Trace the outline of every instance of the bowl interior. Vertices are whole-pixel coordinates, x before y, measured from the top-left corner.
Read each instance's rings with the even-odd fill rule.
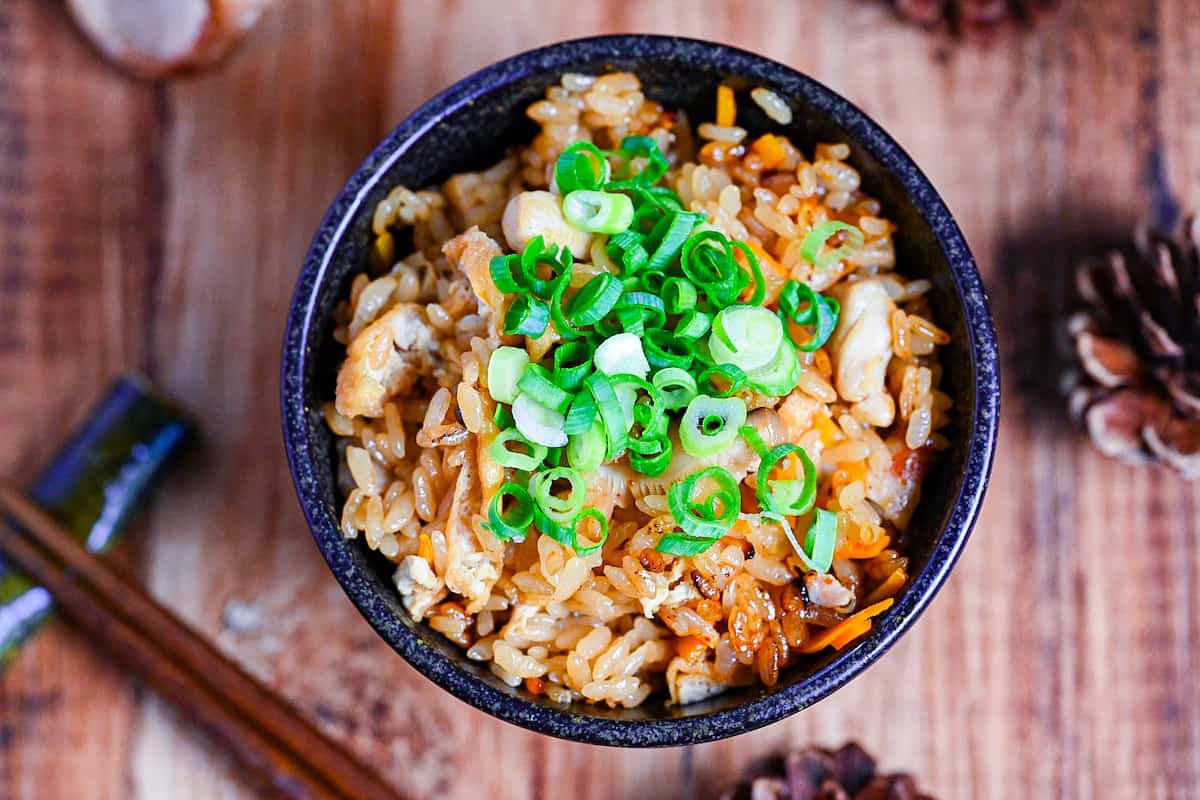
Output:
[[[696,724],[685,737],[650,738],[651,744],[712,738],[765,723],[822,697],[879,655],[935,592],[968,533],[991,454],[991,439],[981,442],[976,388],[978,347],[990,348],[990,325],[969,253],[935,193],[891,140],[850,105],[813,82],[781,66],[740,51],[704,43],[654,37],[609,37],[525,54],[468,79],[427,104],[380,146],[347,187],[318,235],[293,310],[295,335],[303,344],[292,371],[285,363],[285,406],[289,392],[302,398],[300,429],[289,434],[289,453],[317,540],[347,591],[382,635],[429,676],[463,697],[456,687],[483,682],[483,696],[463,698],[485,707],[494,703],[507,706],[506,719],[547,728],[542,710],[564,711],[560,706],[508,687],[446,639],[407,618],[390,578],[394,566],[356,542],[341,541],[336,529],[341,501],[337,491],[334,441],[318,411],[332,396],[342,349],[332,339],[331,311],[367,262],[372,208],[392,187],[401,184],[416,188],[438,183],[455,172],[486,167],[501,158],[508,146],[529,141],[537,128],[522,112],[565,72],[635,71],[649,96],[670,109],[685,109],[693,123],[712,119],[715,89],[722,81],[742,90],[765,84],[789,100],[794,121],[785,127],[771,122],[744,92],[739,93],[738,123],[753,132],[783,131],[809,155],[818,142],[848,142],[866,190],[883,203],[883,214],[900,225],[895,240],[902,274],[930,279],[937,322],[954,336],[942,353],[944,389],[954,398],[954,425],[947,433],[952,444],[926,481],[924,495],[906,537],[913,581],[867,639],[842,653],[812,657],[786,671],[775,687],[750,686],[683,709],[652,700],[637,709],[617,710],[581,705],[569,709],[571,723],[551,733],[608,742],[607,735],[578,734],[572,727],[605,721],[628,723],[692,719]],[[703,728],[734,710],[742,709],[742,719]]]

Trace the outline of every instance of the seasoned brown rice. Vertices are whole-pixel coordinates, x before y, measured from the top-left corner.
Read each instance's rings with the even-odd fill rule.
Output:
[[[698,125],[645,97],[636,75],[617,73],[598,76],[567,74],[526,112],[541,128],[534,139],[485,171],[455,175],[438,188],[392,190],[374,211],[371,269],[356,277],[337,315],[336,339],[349,347],[336,398],[323,409],[341,453],[342,532],[396,563],[395,584],[409,613],[463,648],[505,682],[563,703],[582,701],[634,707],[662,688],[673,702],[691,702],[755,680],[774,685],[783,666],[822,646],[844,647],[866,629],[854,612],[888,601],[907,581],[908,562],[898,546],[917,501],[923,474],[945,441],[937,431],[949,421],[950,399],[940,391],[936,349],[950,339],[933,321],[925,296],[931,284],[897,275],[893,225],[877,201],[863,193],[846,143],[817,143],[810,159],[782,134],[752,136],[729,120]],[[807,574],[780,524],[760,518],[741,519],[711,550],[690,558],[658,553],[656,543],[674,524],[662,491],[637,491],[602,468],[589,484],[588,503],[608,513],[611,531],[602,551],[583,557],[545,535],[504,543],[485,527],[487,503],[506,474],[486,453],[496,432],[485,367],[500,338],[466,271],[474,259],[509,251],[500,224],[508,202],[521,192],[550,189],[553,163],[566,145],[583,139],[610,149],[631,133],[652,137],[673,162],[666,181],[690,210],[703,212],[726,236],[749,243],[778,284],[789,277],[852,302],[857,290],[883,311],[890,337],[864,369],[882,370],[884,389],[863,394],[857,346],[842,329],[824,348],[800,354],[803,373],[795,390],[783,398],[750,398],[772,436],[801,445],[820,469],[818,505],[837,512],[837,554],[829,575]],[[827,219],[846,222],[862,231],[864,246],[828,269],[818,270],[800,254],[805,234]],[[751,96],[776,122],[789,123],[792,113],[782,98],[760,87]],[[412,252],[397,253],[397,234],[411,230]],[[581,260],[606,268],[602,246]]]

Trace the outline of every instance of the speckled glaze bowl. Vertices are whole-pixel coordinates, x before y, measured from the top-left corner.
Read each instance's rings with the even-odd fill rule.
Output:
[[[556,737],[605,745],[656,746],[698,743],[746,732],[788,716],[829,695],[878,659],[914,622],[945,581],[975,522],[989,475],[997,429],[999,394],[996,340],[980,276],[958,226],[928,180],[891,137],[850,103],[815,81],[779,63],[728,46],[672,37],[621,35],[573,41],[523,53],[467,77],[420,107],[373,151],[340,192],[318,230],[302,270],[288,319],[282,369],[282,406],[285,443],[296,488],[316,542],[344,590],[377,632],[417,670],[457,697],[501,719]],[[535,129],[522,110],[565,72],[603,72],[615,69],[635,71],[649,96],[698,120],[710,118],[716,86],[723,81],[742,88],[766,85],[788,101],[795,119],[785,130],[808,153],[815,142],[848,142],[867,191],[882,201],[886,215],[900,224],[895,246],[905,275],[931,279],[936,320],[954,336],[943,352],[944,388],[954,398],[954,424],[948,435],[952,444],[926,482],[925,493],[912,524],[911,581],[866,638],[843,652],[811,657],[785,672],[775,687],[752,686],[679,709],[654,698],[638,709],[618,710],[579,704],[567,708],[506,685],[434,631],[407,618],[390,578],[395,567],[357,541],[344,541],[338,529],[339,509],[334,442],[318,410],[333,395],[341,350],[332,339],[331,311],[367,260],[372,210],[393,185],[421,187],[443,180],[454,172],[485,167],[499,159],[508,145],[529,141]],[[752,102],[742,102],[738,122],[751,130],[778,130]]]

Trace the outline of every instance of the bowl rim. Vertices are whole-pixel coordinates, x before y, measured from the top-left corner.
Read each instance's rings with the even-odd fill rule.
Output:
[[[519,53],[468,75],[419,106],[375,147],[342,188],[323,219],[306,256],[288,312],[281,376],[282,427],[289,467],[300,503],[317,545],[338,582],[368,623],[416,670],[459,699],[501,720],[563,739],[610,746],[667,746],[703,743],[747,732],[788,717],[834,692],[873,664],[913,625],[948,577],[977,520],[994,458],[999,417],[1000,389],[996,337],[980,274],[961,231],[933,185],[899,144],[865,113],[823,84],[780,62],[729,45],[685,37],[644,34],[617,34],[567,40]],[[654,58],[683,60],[681,51],[701,52],[731,71],[748,68],[776,87],[787,84],[783,93],[817,109],[849,132],[897,179],[916,210],[930,227],[946,259],[968,331],[975,414],[962,434],[970,439],[963,484],[923,570],[862,642],[820,667],[807,678],[730,708],[673,718],[622,720],[572,713],[573,706],[557,709],[496,688],[462,669],[394,617],[353,558],[337,527],[335,513],[322,501],[314,473],[314,444],[309,437],[303,378],[307,363],[320,349],[310,337],[317,298],[336,248],[374,187],[412,144],[451,114],[500,87],[535,74],[567,71],[581,60]]]

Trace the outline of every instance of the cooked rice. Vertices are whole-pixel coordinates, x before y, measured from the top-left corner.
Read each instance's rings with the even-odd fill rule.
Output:
[[[947,443],[937,431],[949,422],[950,399],[937,389],[941,373],[934,352],[950,338],[931,321],[927,282],[897,276],[892,224],[877,201],[863,193],[846,144],[817,144],[811,161],[785,137],[769,134],[750,140],[743,128],[704,122],[693,135],[688,119],[646,98],[634,74],[568,75],[527,110],[541,132],[487,171],[455,175],[440,187],[416,191],[397,186],[376,208],[371,274],[358,275],[337,314],[336,339],[350,347],[347,361],[375,376],[387,371],[383,383],[339,381],[338,401],[323,408],[328,425],[340,440],[343,532],[398,564],[394,579],[408,613],[461,646],[505,682],[564,703],[580,700],[630,708],[665,686],[672,702],[686,703],[756,680],[772,686],[784,666],[821,643],[821,634],[855,611],[893,595],[906,583],[908,562],[899,544],[934,451]],[[486,452],[497,431],[485,383],[488,358],[499,342],[490,312],[464,273],[474,251],[502,241],[501,218],[508,200],[522,191],[548,188],[554,161],[565,146],[580,139],[611,149],[631,133],[652,136],[674,164],[667,180],[690,210],[705,212],[713,225],[758,251],[775,293],[789,276],[824,292],[875,280],[894,306],[884,391],[861,397],[846,389],[857,377],[837,373],[851,358],[831,343],[813,353],[798,353],[805,371],[797,389],[783,399],[749,398],[775,436],[801,445],[820,468],[818,504],[838,513],[838,553],[829,577],[807,576],[781,524],[760,518],[741,519],[718,545],[691,559],[656,552],[657,540],[675,525],[661,491],[635,492],[603,468],[590,478],[588,504],[610,512],[610,535],[602,551],[582,558],[545,535],[506,544],[483,527],[488,501],[506,476]],[[861,228],[866,244],[842,263],[820,271],[800,256],[804,234],[826,220],[841,220]],[[751,95],[772,119],[785,124],[792,115],[783,99],[758,88]],[[413,251],[397,257],[395,234],[410,229]],[[603,248],[593,248],[591,261],[604,268]]]

